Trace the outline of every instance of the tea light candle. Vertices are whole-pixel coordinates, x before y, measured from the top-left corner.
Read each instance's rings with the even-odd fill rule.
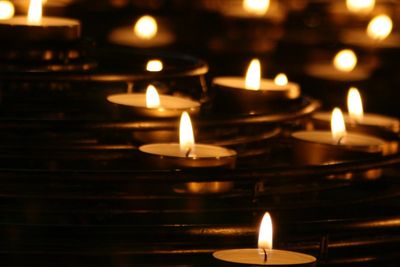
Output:
[[[166,165],[178,167],[216,167],[234,163],[236,156],[236,152],[232,150],[223,147],[204,144],[195,144],[193,130],[190,118],[188,112],[183,112],[181,117],[179,135],[180,139],[180,143],[165,143],[149,144],[141,146],[139,150],[149,155],[152,155],[158,158],[163,159],[161,163],[170,162]]]
[[[296,161],[307,165],[315,165],[326,164],[339,161],[351,160],[357,158],[364,158],[383,154],[385,149],[385,144],[384,140],[364,134],[352,133],[347,133],[343,115],[340,109],[336,108],[332,111],[331,124],[331,132],[327,131],[301,131],[293,133],[292,136],[296,142],[294,146],[294,150]]]
[[[180,143],[157,143],[140,146],[139,150],[147,155],[151,159],[152,165],[160,169],[181,168],[195,168],[226,167],[233,167],[236,160],[236,152],[227,148],[205,144],[199,144],[195,143],[192,125],[188,112],[183,112],[181,117],[179,131]],[[204,194],[213,193],[222,193],[232,188],[233,182],[224,182],[214,181],[212,182],[196,182],[184,183],[183,186],[176,186],[174,191],[180,193]]]
[[[145,48],[166,46],[171,44],[174,42],[175,38],[172,32],[168,28],[165,22],[163,23],[158,23],[154,17],[147,15],[141,17],[135,22],[134,26],[126,26],[117,28],[112,31],[109,36],[109,41],[112,43],[122,45]]]
[[[169,118],[180,116],[184,110],[193,114],[198,113],[200,108],[200,103],[192,100],[180,97],[165,95],[159,95],[156,89],[153,85],[149,85],[145,94],[141,93],[113,94],[107,97],[108,101],[115,104],[120,108],[124,108],[134,114],[147,117]]]
[[[399,119],[387,116],[380,115],[378,114],[364,113],[363,105],[361,96],[358,89],[354,87],[351,87],[348,92],[347,101],[348,114],[345,114],[344,117],[345,123],[354,128],[361,127],[367,127],[371,133],[374,129],[387,131],[395,133],[400,133],[400,123]],[[330,121],[330,114],[326,112],[319,112],[313,115],[313,119],[317,121],[322,122],[326,124]],[[364,130],[368,131],[368,129]]]
[[[357,29],[349,30],[344,31],[341,35],[340,38],[344,43],[361,47],[368,48],[386,48],[391,49],[400,47],[400,35],[396,34],[392,34],[393,24],[392,19],[386,15],[382,15],[375,16],[369,23],[366,30]]]
[[[0,20],[0,40],[11,42],[43,42],[52,41],[56,42],[67,41],[73,41],[80,38],[81,30],[81,26],[78,20],[69,19],[57,17],[42,17],[42,0],[31,0],[27,17],[19,16],[4,20]]]
[[[249,66],[245,77],[217,77],[212,81],[216,95],[216,99],[228,105],[247,111],[265,109],[268,102],[281,100],[288,101],[299,98],[301,93],[300,86],[295,83],[288,82],[286,75],[280,74],[273,80],[265,79],[261,79],[261,65],[259,59],[253,59]]]
[[[299,265],[304,266],[315,266],[316,262],[316,258],[310,255],[296,252],[272,249],[272,241],[273,237],[272,222],[271,218],[268,212],[263,216],[263,218],[260,226],[258,244],[258,248],[233,249],[217,251],[213,253],[214,258],[226,262],[237,264],[241,264],[261,266],[295,266]]]
[[[326,80],[347,82],[350,81],[358,81],[365,80],[369,77],[372,70],[372,66],[359,64],[356,54],[352,50],[348,49],[345,49],[338,52],[335,56],[332,62],[317,62],[307,65],[305,70],[308,75],[316,78]]]

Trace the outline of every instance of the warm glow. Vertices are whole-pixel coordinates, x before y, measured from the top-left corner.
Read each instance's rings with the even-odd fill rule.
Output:
[[[31,0],[29,5],[28,16],[28,23],[31,24],[39,24],[41,23],[42,15],[42,0]]]
[[[279,86],[284,86],[288,84],[288,79],[286,75],[282,73],[281,73],[277,75],[274,80],[274,83]]]
[[[357,13],[367,13],[371,12],[374,8],[375,4],[375,0],[346,0],[346,4],[347,8],[350,12]]]
[[[153,85],[149,85],[147,88],[146,95],[146,104],[147,108],[156,108],[160,107],[160,100],[159,95],[156,89]]]
[[[163,65],[162,61],[158,60],[159,59],[153,59],[155,60],[150,60],[148,61],[146,66],[146,70],[150,72],[158,72],[163,70]]]
[[[339,108],[334,108],[331,119],[331,127],[332,137],[335,143],[340,143],[340,141],[346,134],[346,130],[344,118],[342,112]]]
[[[357,122],[361,122],[363,118],[363,106],[361,96],[357,88],[351,87],[348,92],[347,100],[347,104],[349,115],[351,119],[356,121]]]
[[[135,23],[134,30],[136,36],[142,39],[151,39],[155,37],[157,33],[158,28],[156,20],[152,17],[147,15],[143,16]]]
[[[272,220],[269,213],[267,212],[266,212],[263,217],[260,225],[259,232],[258,244],[258,248],[263,249],[272,249],[273,247],[273,231]]]
[[[270,4],[270,0],[243,0],[243,9],[247,12],[256,15],[260,16],[266,14],[267,10],[268,11]]]
[[[357,64],[357,57],[355,53],[351,50],[349,49],[345,49],[340,51],[335,55],[333,62],[334,66],[337,70],[345,72],[349,72],[353,70]]]
[[[186,154],[188,156],[193,154],[194,152],[194,144],[195,144],[192,124],[188,113],[187,112],[183,112],[181,116],[179,133],[180,145],[181,152]]]
[[[380,15],[373,18],[368,25],[367,30],[367,35],[371,38],[375,40],[382,40],[389,36],[392,31],[393,25],[392,21],[390,17],[386,15]]]
[[[4,20],[9,19],[13,17],[15,12],[14,6],[11,2],[7,1],[0,1],[0,20]]]
[[[261,79],[261,68],[260,61],[257,59],[253,59],[250,64],[247,71],[245,81],[245,88],[247,89],[254,90],[258,90],[260,89]]]

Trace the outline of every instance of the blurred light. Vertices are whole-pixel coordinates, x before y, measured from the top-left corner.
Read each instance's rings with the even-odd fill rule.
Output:
[[[386,15],[380,15],[373,18],[368,25],[367,30],[367,35],[371,38],[375,40],[382,40],[388,37],[392,31],[393,25],[392,21],[390,17]]]
[[[349,72],[353,70],[356,67],[357,63],[357,57],[355,53],[351,50],[349,49],[345,49],[340,51],[335,55],[333,62],[334,66],[337,70],[345,72]]]
[[[0,20],[4,20],[12,18],[14,16],[15,10],[14,5],[9,1],[0,1]]]

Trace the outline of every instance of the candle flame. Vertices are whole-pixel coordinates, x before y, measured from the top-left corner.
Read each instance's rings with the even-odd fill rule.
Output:
[[[338,108],[334,108],[331,118],[331,127],[332,137],[335,143],[340,143],[340,141],[346,134],[346,128],[344,119],[342,111]]]
[[[268,10],[270,5],[270,0],[243,0],[242,4],[243,8],[246,12],[254,14],[254,15],[261,16],[267,13]]]
[[[4,20],[12,18],[14,16],[15,10],[14,5],[9,1],[0,1],[0,20]]]
[[[287,76],[283,73],[281,73],[277,75],[274,80],[274,83],[279,86],[286,86],[288,84],[288,80]]]
[[[346,0],[346,5],[348,10],[353,13],[368,13],[370,12],[374,9],[375,5],[375,0]]]
[[[340,51],[335,55],[333,62],[335,68],[340,71],[345,72],[350,72],[356,67],[357,63],[357,58],[356,54],[351,50],[349,49],[345,49]]]
[[[147,108],[159,108],[160,106],[160,98],[158,93],[156,89],[153,85],[149,85],[147,88],[146,93],[146,104]]]
[[[347,105],[350,118],[356,121],[357,122],[361,122],[363,118],[363,106],[361,96],[358,89],[354,87],[351,87],[348,92],[347,101]]]
[[[257,59],[253,59],[250,64],[247,71],[245,81],[245,87],[246,89],[255,90],[259,90],[261,85],[261,65],[259,60]]]
[[[134,27],[134,32],[137,37],[141,39],[151,39],[155,37],[157,33],[158,29],[157,21],[152,16],[146,15],[138,19]]]
[[[195,146],[195,143],[193,129],[189,114],[187,112],[183,112],[181,116],[180,123],[179,133],[180,145],[180,151],[186,155],[193,155]]]
[[[263,217],[260,226],[259,230],[258,247],[260,249],[272,249],[273,247],[273,231],[272,220],[270,214],[266,212]]]
[[[162,61],[157,59],[153,59],[148,61],[146,66],[146,70],[150,72],[159,72],[163,70],[163,65]]]
[[[371,39],[378,40],[378,41],[383,40],[389,36],[392,31],[393,27],[393,23],[390,17],[386,15],[381,15],[374,17],[369,23],[367,29],[367,34]]]
[[[42,17],[42,0],[30,0],[29,8],[28,13],[28,23],[30,24],[37,25],[41,23]]]

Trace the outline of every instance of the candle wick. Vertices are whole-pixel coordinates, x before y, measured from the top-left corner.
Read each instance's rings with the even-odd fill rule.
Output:
[[[341,136],[338,140],[337,145],[341,145],[342,139],[343,141],[344,136]]]
[[[190,147],[189,147],[186,153],[186,157],[189,157],[192,150]]]
[[[268,259],[268,255],[265,248],[263,248],[264,256],[264,263],[266,263]]]

